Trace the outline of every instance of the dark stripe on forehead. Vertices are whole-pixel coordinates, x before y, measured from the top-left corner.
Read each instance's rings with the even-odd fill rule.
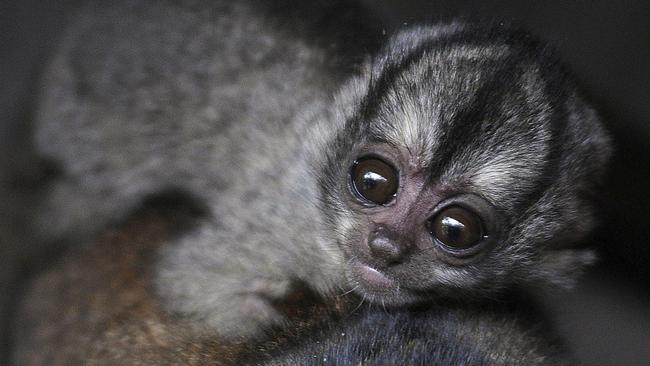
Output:
[[[360,113],[362,117],[367,120],[371,119],[377,111],[387,92],[394,86],[396,81],[405,71],[409,69],[418,61],[435,49],[440,47],[440,40],[435,39],[421,44],[400,60],[395,60],[384,67],[380,76],[377,80],[371,80],[369,90],[362,103]]]
[[[522,61],[519,55],[515,54],[508,57],[505,62],[499,64],[498,68],[479,88],[469,101],[458,111],[452,115],[448,115],[446,120],[441,120],[439,126],[441,133],[433,155],[434,159],[431,163],[430,170],[432,179],[437,177],[445,171],[453,162],[458,153],[480,139],[482,134],[488,133],[495,122],[503,118],[501,109],[504,100],[525,71],[522,67],[518,67]]]
[[[442,49],[450,49],[458,47],[467,46],[484,47],[493,44],[496,46],[495,41],[503,40],[503,33],[497,39],[486,37],[486,33],[481,33],[482,36],[477,36],[469,31],[461,30],[456,33],[431,39],[428,39],[416,47],[408,51],[406,55],[400,58],[393,55],[387,55],[394,58],[386,65],[377,79],[373,79],[371,74],[368,91],[361,103],[359,108],[350,121],[348,121],[348,127],[357,130],[361,127],[355,125],[372,119],[376,114],[386,95],[395,84],[396,80],[421,59],[435,50]]]

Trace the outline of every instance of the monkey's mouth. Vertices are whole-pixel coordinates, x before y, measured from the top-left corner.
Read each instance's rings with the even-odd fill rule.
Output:
[[[375,268],[360,261],[351,264],[347,272],[348,279],[355,292],[363,297],[372,303],[380,303],[386,306],[401,306],[418,302],[421,300],[419,296],[400,284],[398,280],[380,270]]]
[[[397,287],[397,283],[378,270],[363,263],[357,263],[354,269],[356,279],[359,285],[365,289],[368,289],[374,292],[386,292],[394,289]]]

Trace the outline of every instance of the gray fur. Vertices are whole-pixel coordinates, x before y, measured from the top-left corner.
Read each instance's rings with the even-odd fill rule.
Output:
[[[457,24],[406,29],[391,38],[379,53],[370,53],[363,64],[359,55],[374,46],[374,35],[363,36],[356,27],[342,28],[339,34],[322,33],[316,37],[306,31],[312,18],[281,17],[266,2],[188,1],[171,2],[127,1],[117,4],[91,3],[79,16],[46,74],[34,133],[39,152],[61,163],[65,175],[54,185],[37,221],[46,238],[76,237],[93,232],[137,206],[145,195],[177,187],[202,200],[210,213],[196,229],[168,245],[160,255],[157,277],[157,291],[170,311],[195,318],[226,337],[257,334],[261,326],[284,321],[270,303],[284,296],[293,281],[300,280],[324,295],[357,286],[346,264],[354,257],[349,243],[368,231],[368,219],[354,206],[347,188],[347,171],[358,150],[373,139],[408,150],[415,164],[428,172],[428,185],[480,195],[501,214],[505,229],[494,248],[466,266],[453,266],[429,256],[415,257],[393,274],[401,284],[390,296],[394,304],[426,300],[432,296],[490,296],[507,287],[525,283],[570,285],[582,265],[594,261],[591,252],[564,248],[587,234],[593,223],[589,195],[609,153],[608,141],[593,110],[581,98],[553,55],[526,34],[496,27],[488,30]],[[457,119],[494,82],[499,104],[490,109],[490,123],[479,123],[477,129],[468,128],[469,143],[450,141],[446,133],[461,123],[480,122]],[[386,74],[400,69],[390,84],[376,85]],[[345,47],[343,39],[354,39],[354,47]],[[494,80],[500,72],[508,78]]]

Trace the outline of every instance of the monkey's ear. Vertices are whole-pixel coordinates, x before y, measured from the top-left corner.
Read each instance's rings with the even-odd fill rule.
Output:
[[[543,283],[566,289],[570,289],[575,286],[576,282],[587,266],[594,264],[598,259],[595,251],[588,249],[562,249],[560,250],[554,250],[545,252],[535,266],[529,273],[532,283],[538,284]]]

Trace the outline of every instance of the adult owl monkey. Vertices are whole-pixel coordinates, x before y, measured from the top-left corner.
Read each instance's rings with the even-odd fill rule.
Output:
[[[568,247],[586,235],[594,224],[590,199],[609,153],[609,142],[593,109],[585,103],[554,53],[527,33],[500,26],[486,27],[458,24],[411,27],[383,40],[380,32],[369,31],[345,4],[302,4],[297,9],[284,2],[228,1],[128,2],[90,3],[72,26],[44,78],[44,88],[35,124],[35,142],[40,152],[60,163],[64,174],[53,185],[37,219],[46,238],[79,237],[125,215],[147,195],[171,189],[183,190],[204,203],[208,213],[197,228],[168,244],[160,253],[156,276],[156,290],[167,310],[200,321],[225,337],[252,336],[268,325],[284,322],[272,306],[298,279],[325,296],[351,289],[373,302],[395,307],[438,298],[490,297],[507,288],[548,284],[570,285],[581,268],[595,258],[590,251]]]

